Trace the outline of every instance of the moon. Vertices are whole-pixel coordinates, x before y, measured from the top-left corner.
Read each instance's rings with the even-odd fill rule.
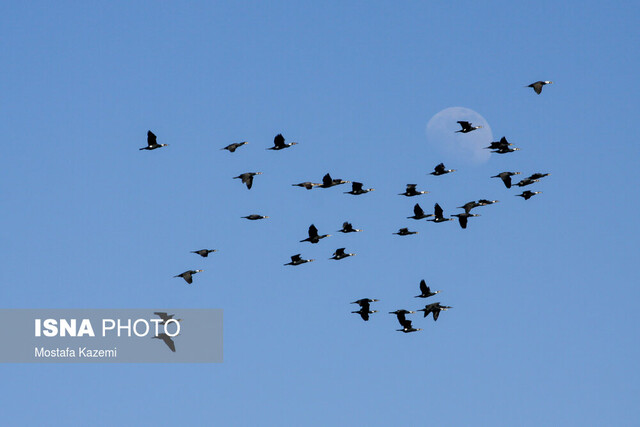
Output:
[[[443,154],[455,160],[478,164],[486,162],[490,157],[490,150],[484,149],[493,139],[491,128],[486,120],[478,113],[468,108],[462,107],[449,107],[435,114],[428,122],[426,126],[426,135],[428,143]],[[455,132],[461,128],[457,121],[468,121],[474,126],[482,125],[481,128],[465,134]]]

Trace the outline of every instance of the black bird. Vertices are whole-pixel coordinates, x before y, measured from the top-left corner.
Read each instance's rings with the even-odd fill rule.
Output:
[[[292,184],[292,186],[297,186],[307,188],[305,189],[310,190],[314,188],[312,187],[319,186],[322,184],[309,182],[307,181],[308,182],[304,182],[296,184]]]
[[[511,176],[521,174],[521,172],[510,172],[506,171],[508,172],[502,172],[495,176],[490,177],[493,178],[501,178],[506,188],[511,188]]]
[[[403,195],[409,197],[415,196],[423,194],[427,194],[430,192],[426,191],[418,191],[416,190],[417,184],[407,184],[406,189],[404,193],[399,193],[399,195]]]
[[[269,216],[265,216],[256,214],[252,214],[247,216],[242,217],[242,218],[250,220],[258,220],[262,219],[269,218]]]
[[[377,313],[377,310],[370,310],[370,302],[379,301],[376,299],[362,299],[352,302],[352,304],[359,304],[360,310],[351,312],[354,313],[360,314],[361,318],[365,321],[369,321],[369,314]]]
[[[241,179],[244,184],[246,184],[247,188],[250,189],[252,188],[253,178],[255,175],[259,175],[263,173],[261,172],[247,172],[233,178],[236,179]]]
[[[513,144],[508,142],[506,138],[506,137],[503,136],[499,141],[495,141],[490,143],[490,146],[486,147],[483,148],[487,149],[496,149],[507,148]]]
[[[359,232],[363,231],[360,229],[354,229],[351,223],[347,222],[344,222],[342,226],[342,229],[337,231],[344,233]]]
[[[329,188],[333,186],[339,185],[341,184],[350,183],[350,181],[345,181],[341,179],[332,179],[329,173],[328,173],[323,177],[323,181],[320,187],[323,188]]]
[[[417,298],[427,298],[431,296],[435,295],[441,292],[440,290],[436,291],[431,291],[430,287],[427,285],[425,280],[423,278],[420,283],[419,287],[420,287],[421,294],[414,297]]]
[[[459,123],[462,129],[455,132],[458,133],[467,133],[472,131],[478,129],[482,128],[482,126],[471,126],[471,123],[467,121],[457,121],[458,125]]]
[[[417,220],[427,218],[433,216],[432,214],[425,214],[423,210],[418,203],[414,207],[413,212],[414,210],[414,216],[406,217]]]
[[[175,345],[175,344],[173,340],[170,336],[165,333],[161,333],[158,335],[151,338],[159,339],[163,340],[166,345],[170,348],[172,352],[176,352]]]
[[[443,210],[437,202],[434,207],[434,214],[435,218],[433,219],[429,219],[426,221],[431,221],[437,223],[454,220],[452,219],[454,218],[444,218],[443,211]]]
[[[476,207],[478,207],[482,205],[475,201],[470,201],[463,205],[463,206],[457,208],[464,209],[465,211],[465,213],[469,213],[470,211]]]
[[[267,149],[274,150],[279,150],[293,146],[298,144],[297,142],[285,143],[285,139],[282,134],[279,134],[274,137],[274,146]]]
[[[308,233],[309,237],[305,239],[300,241],[301,242],[307,242],[307,241],[314,244],[319,242],[321,238],[322,239],[331,235],[329,234],[319,235],[317,229],[313,223],[308,229]]]
[[[515,196],[523,197],[526,201],[527,200],[537,194],[543,193],[539,191],[533,192],[527,190],[522,193]]]
[[[338,248],[340,249],[336,249],[336,250],[330,259],[339,260],[350,256],[354,256],[357,254],[351,253],[345,253],[345,248]]]
[[[390,314],[396,314],[399,322],[403,328],[396,331],[401,331],[406,333],[418,331],[422,329],[417,329],[412,327],[412,323],[410,320],[406,319],[405,314],[414,313],[414,311],[409,311],[402,309],[404,310],[397,310],[394,312],[390,312]]]
[[[473,214],[466,212],[465,213],[455,214],[451,215],[457,217],[458,217],[459,223],[461,227],[461,228],[466,229],[467,225],[468,218],[471,217],[477,217],[481,215],[477,214]]]
[[[392,234],[400,235],[401,236],[405,236],[414,234],[418,234],[418,232],[416,231],[409,231],[408,228],[400,228],[398,232]]]
[[[535,173],[528,177],[528,179],[530,179],[537,180],[550,175],[549,173]]]
[[[526,87],[530,87],[534,89],[534,90],[537,94],[541,94],[542,89],[544,85],[551,84],[554,82],[550,81],[538,81],[531,84],[526,86]]]
[[[234,143],[230,144],[223,148],[220,149],[222,150],[227,150],[232,153],[235,152],[236,149],[248,143],[247,141],[245,141],[238,143]]]
[[[364,194],[375,190],[372,188],[367,189],[363,189],[363,183],[357,182],[352,182],[352,190],[348,192],[345,192],[345,194],[359,195]]]
[[[312,262],[315,260],[313,259],[301,259],[301,254],[298,254],[291,256],[291,262],[284,264],[285,265],[291,265],[295,266],[303,264],[308,262]]]
[[[521,150],[518,148],[513,148],[505,147],[501,147],[501,148],[494,150],[490,151],[493,153],[504,154],[513,152]]]
[[[434,172],[432,172],[429,174],[436,176],[437,176],[449,173],[456,171],[455,169],[445,169],[445,167],[443,163],[439,163],[434,169]]]
[[[539,179],[524,178],[522,180],[515,184],[516,185],[520,187],[528,186],[537,182],[539,182]]]
[[[298,143],[297,142],[293,142],[289,144],[285,144],[284,140],[284,136],[280,133],[273,138],[273,147],[270,147],[266,149],[269,150],[281,150],[284,148],[288,148],[292,146],[293,145],[297,145]]]
[[[149,130],[147,134],[147,147],[143,147],[139,149],[142,150],[152,150],[163,147],[168,146],[168,144],[158,144],[157,142],[157,138],[155,134]]]
[[[484,206],[500,202],[497,200],[491,200],[481,199],[477,202],[479,206]]]
[[[445,311],[453,307],[448,306],[444,306],[440,304],[440,302],[430,304],[426,305],[424,309],[417,310],[419,311],[423,311],[424,313],[424,317],[428,317],[428,314],[432,313],[434,321],[438,321],[437,320],[441,311]]]
[[[168,313],[164,312],[154,312],[154,314],[160,317],[162,321],[162,322],[159,323],[162,325],[166,324],[166,322],[170,320],[180,321],[183,319],[172,319],[174,318],[175,314],[173,314],[169,315]]]
[[[192,276],[197,273],[202,272],[205,270],[189,270],[173,277],[182,277],[188,284],[192,284],[193,280]]]
[[[215,249],[200,249],[202,250],[192,251],[190,252],[193,253],[194,253],[206,258],[206,256],[207,258],[209,253],[217,252],[217,250]]]

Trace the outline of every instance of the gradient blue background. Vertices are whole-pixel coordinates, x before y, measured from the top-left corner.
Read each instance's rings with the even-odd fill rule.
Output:
[[[183,307],[224,309],[224,363],[208,365],[0,365],[3,422],[14,425],[515,425],[635,425],[639,417],[638,271],[636,174],[640,152],[635,130],[638,113],[638,2],[580,2],[580,7],[554,2],[144,2],[1,2],[0,7],[1,218],[0,300],[5,308],[88,308]],[[435,113],[453,105],[476,110],[489,122],[496,138],[505,135],[523,150],[478,164],[441,156],[426,140],[425,125]],[[420,333],[402,334],[389,310],[420,308],[416,286],[422,277],[442,292],[435,300],[454,307],[435,322],[412,315]],[[468,228],[406,220],[416,200],[428,211],[438,201],[449,215],[466,201],[489,197],[502,202],[480,209]],[[531,189],[545,192],[526,202],[491,176],[505,170],[553,173]],[[357,197],[341,194],[349,188],[307,191],[289,184],[319,179],[327,172],[377,188],[375,192]],[[360,321],[349,302],[362,297],[381,298],[369,323]],[[310,223],[333,236],[316,245],[300,243]],[[265,151],[279,131],[299,146],[280,152]],[[396,195],[413,181],[432,194],[410,200]],[[263,172],[249,192],[232,176],[256,170]],[[168,148],[140,153],[150,128]],[[203,268],[191,287],[172,276],[190,268]],[[294,268],[281,265],[299,252],[318,261]],[[460,171],[438,178],[426,175],[440,161]],[[358,256],[338,262],[325,259],[341,246]],[[523,86],[537,80],[554,80],[539,96]],[[346,219],[366,232],[348,235],[335,232]],[[205,260],[188,252],[206,246],[221,250]],[[390,234],[407,224],[421,234],[403,238]],[[245,139],[251,143],[231,154],[219,148]],[[249,222],[238,217],[254,212],[270,216],[266,221]]]

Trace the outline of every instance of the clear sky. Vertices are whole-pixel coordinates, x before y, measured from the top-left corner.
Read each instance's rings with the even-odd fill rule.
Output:
[[[634,425],[639,421],[639,292],[636,178],[640,151],[637,139],[640,5],[636,2],[580,2],[580,6],[545,1],[347,2],[0,2],[1,219],[0,300],[4,308],[219,308],[224,310],[224,363],[200,365],[0,365],[3,422],[15,425],[426,425]],[[522,151],[477,160],[449,147],[489,133],[456,134],[436,142],[426,133],[428,120],[449,106],[473,110],[487,122],[494,140],[504,135]],[[443,292],[432,299],[454,307],[436,321],[410,316],[423,331],[404,335],[390,310],[421,308],[425,302],[416,298],[420,278]],[[406,219],[417,201],[429,213],[437,201],[450,216],[464,203],[484,197],[501,201],[479,209],[465,231],[454,222],[440,224]],[[552,174],[529,188],[542,193],[526,202],[491,176],[507,170]],[[329,171],[336,178],[360,181],[377,191],[361,196],[346,195],[347,186],[308,191],[290,184],[319,180]],[[380,299],[369,322],[361,321],[350,302],[365,297]],[[311,222],[330,237],[315,245],[301,243]],[[279,132],[299,145],[279,152],[265,151]],[[170,147],[140,152],[149,129]],[[396,195],[411,182],[432,193],[411,199]],[[250,191],[232,177],[247,171],[261,171]],[[204,269],[190,286],[173,276],[189,269]],[[297,267],[283,266],[296,252],[317,261]],[[459,171],[439,178],[427,174],[440,162]],[[338,246],[358,255],[338,262],[327,260]],[[525,86],[538,80],[554,80],[539,96]],[[365,232],[346,235],[336,232],[346,219]],[[206,260],[188,252],[206,247],[220,249]],[[232,154],[219,148],[244,140],[251,142]],[[239,217],[255,212],[272,217],[251,223]],[[391,234],[406,225],[421,234],[402,237]]]

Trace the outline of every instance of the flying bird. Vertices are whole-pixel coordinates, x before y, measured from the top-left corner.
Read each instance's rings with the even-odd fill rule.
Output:
[[[470,201],[460,207],[457,208],[461,209],[465,209],[465,213],[469,213],[470,211],[476,207],[482,206],[477,202],[475,201]]]
[[[170,336],[165,333],[161,333],[158,335],[151,338],[155,338],[156,339],[160,339],[170,348],[172,352],[176,352],[175,345],[175,344],[173,340]]]
[[[481,215],[477,214],[473,214],[466,212],[465,213],[455,214],[451,215],[457,217],[458,217],[459,223],[461,227],[461,228],[466,229],[469,216],[470,217],[477,217]]]
[[[377,310],[370,310],[370,303],[372,302],[379,301],[376,299],[371,299],[365,298],[352,302],[352,304],[358,304],[361,308],[357,311],[351,311],[354,313],[360,314],[361,318],[365,321],[369,321],[369,314],[377,313]]]
[[[300,241],[301,242],[309,242],[313,244],[317,243],[322,239],[331,235],[329,234],[319,235],[317,229],[314,224],[311,224],[308,230],[308,233],[309,237],[305,239]]]
[[[436,176],[437,176],[449,173],[456,171],[455,169],[445,169],[445,167],[443,163],[439,163],[434,169],[434,172],[432,172],[429,174]]]
[[[483,127],[481,126],[472,126],[470,122],[466,121],[457,121],[458,124],[460,124],[461,128],[460,130],[456,131],[456,133],[467,133]]]
[[[307,181],[308,182],[304,182],[296,184],[292,184],[292,186],[297,186],[307,188],[305,189],[309,190],[313,189],[313,187],[322,185],[318,183],[314,183]]]
[[[516,185],[520,187],[522,187],[526,186],[539,182],[539,179],[532,179],[529,177],[523,179],[514,185]]]
[[[424,313],[424,317],[426,317],[431,313],[433,314],[433,318],[436,322],[438,318],[441,311],[445,311],[453,307],[448,306],[444,306],[440,304],[440,302],[430,304],[426,305],[424,309],[417,310],[419,311],[423,311]]]
[[[285,265],[291,265],[295,266],[303,264],[308,262],[312,262],[315,260],[313,259],[303,259],[301,258],[301,254],[297,254],[292,256],[291,257],[291,262],[284,264]]]
[[[412,321],[406,319],[405,315],[411,313],[416,313],[413,311],[409,311],[402,309],[404,310],[397,310],[394,312],[390,312],[390,314],[396,314],[399,322],[403,329],[396,330],[406,333],[419,331],[422,329],[417,329],[412,327]]]
[[[265,216],[256,214],[252,214],[247,216],[242,217],[242,218],[250,220],[257,220],[269,218],[269,216]]]
[[[420,206],[419,204],[416,204],[413,209],[414,215],[406,218],[409,218],[417,220],[418,220],[426,218],[433,216],[432,214],[425,214],[423,210]]]
[[[328,173],[323,177],[323,181],[320,187],[323,188],[328,188],[342,184],[349,183],[351,182],[349,181],[345,181],[341,179],[332,179],[329,173]]]
[[[221,148],[221,150],[227,150],[232,153],[236,151],[236,149],[248,143],[247,141],[245,141],[238,143],[234,143],[230,144],[225,147]]]
[[[477,202],[479,206],[484,206],[492,204],[497,203],[500,201],[498,200],[493,200],[481,199]]]
[[[531,84],[526,86],[526,87],[530,87],[534,89],[534,90],[538,95],[541,94],[542,89],[545,85],[554,83],[551,81],[538,81]]]
[[[354,253],[345,253],[345,248],[338,248],[340,249],[336,249],[336,250],[330,259],[339,260],[348,257],[357,255]]]
[[[523,197],[525,201],[526,200],[527,200],[534,196],[534,195],[542,193],[541,191],[532,192],[528,190],[527,190],[522,193],[515,196]]]
[[[426,280],[422,279],[419,285],[421,293],[420,295],[415,296],[415,298],[427,298],[437,294],[441,292],[440,290],[436,291],[431,291],[430,287],[426,284]]]
[[[157,142],[157,138],[155,134],[149,130],[147,134],[147,146],[145,147],[140,148],[140,150],[152,150],[163,147],[168,146],[168,144],[158,144]]]
[[[403,195],[409,197],[415,196],[423,194],[427,194],[430,192],[426,191],[418,191],[416,190],[417,184],[407,184],[406,189],[404,193],[399,193],[399,195]]]
[[[205,271],[203,270],[188,270],[178,275],[174,276],[174,278],[178,277],[182,277],[188,284],[192,284],[193,280],[192,276],[197,273]]]
[[[521,149],[519,148],[513,148],[505,147],[501,147],[501,148],[494,150],[490,151],[493,153],[504,154],[513,152],[518,151]]]
[[[549,173],[534,173],[528,177],[528,179],[537,180],[550,175]]]
[[[241,179],[242,183],[246,184],[247,188],[250,189],[252,188],[253,180],[254,175],[259,175],[263,173],[261,172],[247,172],[233,178],[236,179]]]
[[[279,134],[274,137],[274,146],[267,149],[272,150],[279,150],[293,146],[298,144],[297,142],[285,143],[285,139],[282,134]]]
[[[501,179],[506,187],[507,188],[511,188],[512,182],[511,177],[515,175],[521,174],[521,172],[511,172],[505,171],[507,172],[502,172],[495,176],[490,177],[493,178],[501,178]]]
[[[443,210],[437,202],[434,207],[434,214],[435,218],[433,219],[429,219],[426,221],[431,221],[437,223],[454,220],[452,219],[454,218],[445,218],[443,214]]]
[[[192,251],[190,252],[201,256],[202,257],[208,257],[209,253],[217,252],[217,250],[215,249],[200,249],[202,250]]]
[[[358,229],[354,229],[351,223],[347,222],[344,222],[342,226],[342,229],[337,231],[344,233],[359,232],[363,231],[364,230]]]
[[[414,234],[418,234],[418,232],[416,231],[409,231],[408,228],[400,228],[398,232],[392,234],[400,235],[401,236],[405,236]]]
[[[496,149],[507,148],[513,144],[508,142],[506,138],[506,137],[503,136],[499,141],[495,141],[490,143],[490,146],[486,147],[483,148],[487,149]]]
[[[352,190],[348,192],[343,192],[346,194],[359,195],[364,194],[375,190],[372,188],[367,189],[363,189],[363,183],[357,182],[352,182]]]

